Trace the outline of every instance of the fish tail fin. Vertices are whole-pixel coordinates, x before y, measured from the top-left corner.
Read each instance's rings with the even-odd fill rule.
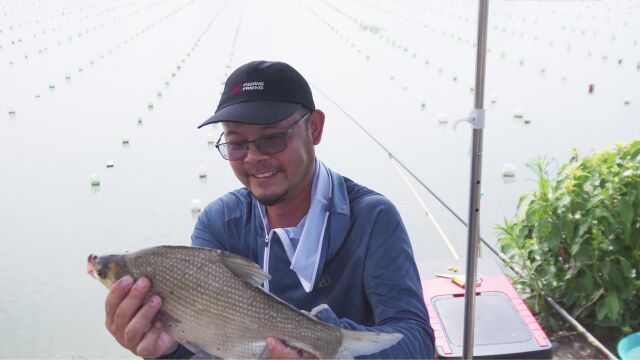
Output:
[[[387,333],[345,330],[341,329],[343,342],[337,353],[336,357],[340,359],[351,359],[357,356],[372,354],[388,348],[393,345],[394,345],[403,338],[403,335],[398,333]]]

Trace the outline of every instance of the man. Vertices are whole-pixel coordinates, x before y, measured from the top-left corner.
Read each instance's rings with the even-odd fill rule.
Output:
[[[192,245],[220,249],[241,255],[258,263],[272,278],[263,285],[265,289],[302,310],[311,311],[320,319],[346,329],[400,333],[405,336],[397,344],[369,357],[386,358],[433,358],[433,335],[423,300],[419,277],[407,233],[396,209],[386,198],[332,171],[315,157],[314,146],[320,144],[325,119],[322,111],[316,109],[309,85],[297,71],[285,63],[257,61],[242,66],[229,75],[216,113],[198,127],[221,122],[224,130],[216,146],[223,158],[229,160],[232,170],[245,187],[231,192],[209,204],[199,217],[192,236]],[[175,342],[154,318],[163,301],[156,295],[144,304],[142,300],[149,287],[149,281],[143,278],[135,283],[128,277],[112,286],[106,301],[106,326],[121,344],[135,353],[147,357],[187,358],[193,354]],[[272,358],[307,358],[313,355],[288,347],[278,339],[267,338],[267,346]]]

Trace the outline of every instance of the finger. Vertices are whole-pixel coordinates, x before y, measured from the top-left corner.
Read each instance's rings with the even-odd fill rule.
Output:
[[[269,354],[269,359],[289,359],[291,355],[287,351],[286,347],[284,345],[281,341],[277,339],[269,336],[266,340],[267,353]]]
[[[137,355],[147,358],[158,357],[164,354],[158,345],[158,341],[160,338],[163,331],[162,326],[159,322],[156,322],[144,335],[144,336],[138,344],[135,351]]]
[[[108,294],[105,301],[106,325],[108,329],[111,329],[113,322],[115,312],[118,307],[122,301],[126,296],[130,288],[133,283],[133,279],[129,276],[125,276],[113,284],[109,290]]]
[[[314,355],[301,349],[296,348],[287,346],[281,341],[276,338],[272,337],[268,337],[266,340],[266,345],[271,359],[312,359],[316,358]]]
[[[163,324],[163,332],[162,330],[158,341],[158,347],[162,350],[162,354],[160,355],[166,354],[171,352],[175,349],[177,345],[177,341],[170,336]]]
[[[158,358],[175,350],[177,343],[165,330],[163,325],[158,320],[154,325],[145,335],[137,347],[135,352],[139,355],[148,358]]]
[[[137,346],[145,334],[151,327],[151,325],[155,316],[162,304],[161,298],[154,294],[145,305],[140,308],[140,309],[131,320],[124,331],[124,343],[133,347]]]
[[[118,306],[115,311],[113,318],[112,329],[111,327],[112,333],[119,335],[124,331],[133,317],[138,311],[142,304],[144,296],[150,287],[150,283],[148,279],[144,278],[139,278],[131,288],[127,295]]]

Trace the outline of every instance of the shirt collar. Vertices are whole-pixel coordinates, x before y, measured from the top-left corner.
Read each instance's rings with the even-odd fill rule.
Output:
[[[265,207],[260,204],[260,212],[269,240],[275,232],[281,240],[291,264],[291,268],[297,275],[304,289],[309,293],[313,288],[317,273],[323,247],[323,241],[328,219],[328,211],[332,193],[332,183],[329,170],[317,158],[311,194],[311,205],[307,214],[296,227],[271,229],[268,224]]]

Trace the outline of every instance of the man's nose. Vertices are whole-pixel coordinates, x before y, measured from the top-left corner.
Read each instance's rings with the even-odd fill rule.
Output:
[[[250,162],[255,162],[269,157],[270,156],[264,154],[258,149],[254,143],[249,143],[246,150],[247,154],[244,160]]]

